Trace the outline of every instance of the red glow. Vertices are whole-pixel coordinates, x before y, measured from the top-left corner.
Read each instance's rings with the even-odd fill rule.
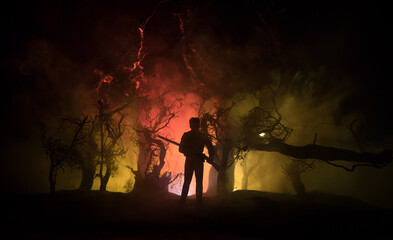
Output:
[[[200,101],[199,97],[193,94],[189,94],[185,96],[186,101],[180,112],[178,114],[179,117],[173,119],[167,128],[163,129],[159,134],[163,135],[178,142],[179,142],[184,132],[185,132],[190,130],[188,120],[192,117],[199,116],[195,109],[191,107],[191,104]],[[178,146],[172,145],[174,144],[169,144],[168,153],[166,159],[166,164],[163,170],[171,172],[174,175],[178,173],[183,173],[184,171],[185,156],[178,151]],[[204,171],[203,188],[203,192],[206,193],[209,183],[209,172],[211,171],[211,167],[209,164],[205,164]],[[173,184],[169,187],[169,191],[176,194],[180,195],[183,181],[181,183]],[[195,176],[194,176],[190,186],[189,195],[195,194]],[[171,94],[168,99],[177,97],[176,94]]]
[[[108,84],[109,85],[110,85],[114,78],[112,78],[114,77],[108,74],[104,74],[101,70],[97,69],[95,69],[94,72],[95,74],[99,75],[100,79],[100,80],[97,85],[96,90],[98,93],[104,83]]]
[[[140,33],[140,46],[138,50],[137,57],[137,61],[133,63],[133,67],[129,70],[132,71],[133,71],[138,68],[138,69],[143,70],[143,66],[140,65],[141,61],[143,58],[142,52],[144,47],[143,43],[144,41],[144,31],[142,27],[138,28],[138,29]]]
[[[177,64],[166,59],[155,59],[153,73],[145,75],[144,68],[141,64],[145,57],[144,32],[146,25],[156,12],[162,1],[157,6],[149,17],[138,27],[139,35],[139,47],[136,56],[129,66],[124,66],[121,68],[130,73],[130,80],[134,85],[137,97],[146,98],[151,99],[151,106],[141,105],[138,115],[138,120],[142,126],[154,125],[154,119],[159,118],[162,110],[160,106],[167,106],[182,99],[179,106],[176,105],[172,110],[175,115],[167,126],[161,129],[158,134],[179,142],[184,132],[189,131],[189,119],[192,117],[198,117],[198,107],[201,103],[200,97],[190,91],[184,90],[185,77],[177,67]],[[174,176],[184,171],[185,156],[178,151],[178,146],[169,143],[164,165],[161,174],[169,172]],[[190,53],[195,56],[202,64],[202,68],[207,67],[203,64],[203,60],[194,47],[186,44],[186,36],[182,16],[178,14],[174,14],[179,18],[179,25],[182,35],[182,56],[187,69],[191,74],[191,79],[197,84],[197,75],[194,69],[190,63]],[[98,93],[105,84],[109,86],[113,80],[113,76],[104,73],[96,68],[93,72],[101,77],[96,89]],[[203,192],[206,192],[209,184],[209,173],[212,167],[208,164],[205,164],[204,171],[203,188]],[[169,191],[180,195],[183,181],[174,181],[169,187]],[[195,176],[191,183],[189,195],[195,194]],[[198,87],[203,86],[203,83],[198,83]],[[206,71],[202,71],[202,75],[206,75]],[[127,90],[123,93],[128,96]],[[158,129],[151,126],[150,129]]]
[[[177,68],[175,63],[165,59],[158,59],[154,68],[154,74],[143,78],[143,81],[150,86],[156,86],[149,89],[149,92],[144,93],[152,99],[158,99],[159,96],[163,97],[164,104],[168,105],[175,102],[179,99],[183,100],[175,104],[175,108],[173,109],[175,116],[166,127],[160,130],[157,134],[159,134],[175,141],[179,142],[184,132],[189,131],[189,118],[198,116],[198,107],[201,103],[201,98],[197,95],[190,92],[185,92],[182,86],[185,80],[184,77]],[[165,161],[166,162],[161,173],[167,172],[171,172],[173,176],[184,171],[185,156],[178,151],[178,146],[172,144],[168,144],[168,149]],[[139,117],[142,122],[155,117],[159,115],[160,111],[159,105],[154,105],[147,115],[144,113],[140,113]],[[203,191],[206,192],[209,184],[209,174],[211,167],[209,164],[205,164],[203,186],[204,186]],[[176,181],[169,186],[169,191],[180,195],[183,181],[180,182]],[[193,178],[190,188],[189,195],[195,194],[195,178]]]

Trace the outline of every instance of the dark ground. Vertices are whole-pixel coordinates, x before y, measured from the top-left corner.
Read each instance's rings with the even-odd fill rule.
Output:
[[[358,239],[364,237],[372,239],[390,239],[393,235],[392,225],[393,221],[393,210],[374,207],[353,198],[326,194],[312,191],[307,198],[300,199],[296,196],[282,194],[250,191],[237,191],[232,193],[224,200],[215,197],[205,198],[203,209],[194,208],[195,199],[191,198],[183,210],[177,208],[178,196],[167,194],[132,194],[92,192],[60,191],[53,195],[46,194],[15,196],[2,196],[3,234],[11,234],[12,238],[33,239],[274,239],[278,238],[293,239],[297,237],[319,239]]]

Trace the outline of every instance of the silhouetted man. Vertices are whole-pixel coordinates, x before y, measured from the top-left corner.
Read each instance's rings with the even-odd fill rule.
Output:
[[[205,158],[203,152],[205,145],[207,148],[209,153],[209,157],[208,162],[213,161],[214,155],[214,151],[213,146],[211,142],[206,135],[199,131],[200,123],[199,118],[191,118],[189,121],[191,131],[184,133],[181,140],[179,148],[179,152],[183,153],[186,157],[185,165],[184,180],[180,203],[181,206],[184,205],[189,189],[193,173],[195,170],[196,186],[196,192],[197,206],[201,206],[202,202],[203,178],[203,165]]]

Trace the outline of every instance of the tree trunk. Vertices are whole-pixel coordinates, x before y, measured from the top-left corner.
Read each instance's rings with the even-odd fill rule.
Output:
[[[217,185],[217,193],[219,196],[223,196],[227,195],[228,191],[227,186],[227,169],[229,154],[231,152],[231,148],[228,144],[224,144],[224,146],[222,152],[222,157],[221,166],[220,170],[218,174]]]
[[[163,168],[165,164],[166,150],[165,146],[163,141],[156,139],[152,138],[151,132],[147,131],[144,131],[144,137],[150,144],[154,144],[159,147],[160,151],[159,156],[159,164],[152,167],[152,172],[148,173],[146,171],[149,166],[149,163],[146,167],[145,173],[150,175],[149,178],[150,182],[149,183],[153,189],[161,190],[166,189],[169,183],[170,179],[166,179],[160,176]]]
[[[49,175],[50,189],[50,193],[55,193],[56,177],[56,167],[54,163],[53,164],[53,160],[51,160],[50,167]]]
[[[139,140],[139,145],[138,143],[139,148],[139,152],[137,164],[137,170],[142,178],[146,177],[145,176],[144,171],[146,169],[148,160],[148,155],[147,140],[146,140],[143,132],[139,131],[137,131],[138,136]],[[139,122],[138,127],[142,126],[141,125]]]
[[[85,159],[85,161],[83,161],[82,168],[82,178],[79,190],[84,190],[86,191],[91,190],[94,181],[95,167],[95,166],[92,159]]]
[[[155,167],[155,172],[153,173],[157,176],[154,177],[158,177],[161,171],[165,164],[166,149],[164,144],[161,140],[152,138],[150,133],[146,131],[144,133],[145,138],[148,142],[156,144],[159,148],[160,149],[159,160],[159,165]]]
[[[303,196],[307,193],[305,191],[305,187],[301,179],[300,161],[293,161],[289,164],[288,168],[288,172],[287,173],[290,180],[292,184],[294,189],[299,196]]]
[[[91,190],[92,186],[93,186],[94,178],[95,171],[90,171],[82,169],[82,178],[81,183],[79,189],[80,190],[86,191]]]
[[[145,144],[141,142],[137,145],[139,145],[139,153],[137,163],[137,170],[132,171],[135,175],[135,182],[133,191],[137,192],[138,191],[142,191],[145,184],[144,182],[145,180],[145,174],[144,170],[146,169],[146,165],[148,156],[146,149],[146,144]],[[140,139],[143,134],[139,133]]]
[[[248,170],[246,162],[246,159],[244,159],[241,164],[242,164],[242,170],[243,174],[242,179],[242,185],[241,189],[243,190],[247,190],[248,184],[248,176],[249,178]]]
[[[110,161],[107,160],[106,165],[105,163],[106,168],[105,175],[101,178],[100,191],[106,191],[107,184],[109,180],[112,170],[112,167]]]
[[[104,181],[103,178],[104,178],[103,174],[104,162],[104,137],[103,126],[103,122],[104,121],[100,120],[100,156],[99,167],[100,165],[99,171],[99,175],[101,183],[100,189],[101,189]],[[102,116],[100,116],[100,118],[101,120]],[[101,113],[99,114],[101,115]]]

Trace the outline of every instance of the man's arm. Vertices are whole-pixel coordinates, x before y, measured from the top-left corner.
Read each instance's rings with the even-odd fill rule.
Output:
[[[179,152],[183,153],[185,156],[185,148],[184,144],[185,134],[183,134],[183,135],[180,142],[179,147]]]

